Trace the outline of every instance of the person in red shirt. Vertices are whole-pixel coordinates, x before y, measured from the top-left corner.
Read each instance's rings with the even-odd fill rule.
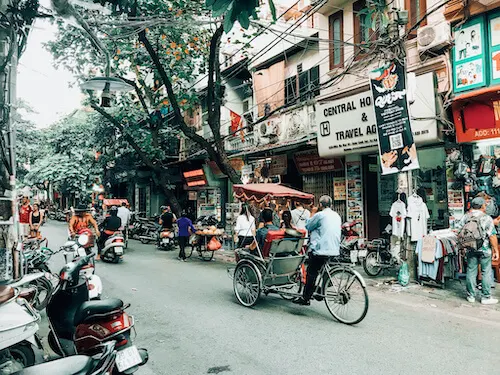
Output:
[[[28,238],[30,233],[30,217],[32,210],[32,208],[30,204],[29,198],[25,196],[25,197],[22,198],[22,203],[19,209],[19,219],[21,230],[21,234],[24,238]]]

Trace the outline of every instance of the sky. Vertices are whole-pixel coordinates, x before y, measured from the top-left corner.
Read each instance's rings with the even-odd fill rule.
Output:
[[[63,68],[56,70],[53,66],[52,55],[43,47],[43,43],[55,39],[56,28],[47,20],[37,20],[30,34],[26,49],[19,62],[17,81],[17,96],[27,102],[36,112],[30,116],[22,115],[33,121],[37,127],[45,127],[51,124],[80,107],[82,95],[78,85],[70,89],[69,84],[74,81],[73,75]]]

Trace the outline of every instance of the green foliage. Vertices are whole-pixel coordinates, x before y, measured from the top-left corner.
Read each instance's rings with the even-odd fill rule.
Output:
[[[257,9],[259,6],[259,0],[206,0],[206,4],[207,8],[211,9],[213,17],[219,17],[224,16],[224,29],[226,33],[230,31],[237,20],[244,29],[248,29],[250,25],[250,16],[258,20]],[[269,6],[274,20],[277,20],[276,7],[273,0],[269,0]]]

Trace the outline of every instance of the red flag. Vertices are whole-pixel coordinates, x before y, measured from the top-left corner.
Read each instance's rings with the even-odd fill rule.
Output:
[[[242,117],[236,113],[231,110],[230,110],[231,128],[230,126],[231,132],[231,134],[235,135],[234,134],[239,128],[241,123]]]

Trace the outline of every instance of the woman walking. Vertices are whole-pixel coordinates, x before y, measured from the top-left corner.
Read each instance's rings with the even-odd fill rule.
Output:
[[[33,210],[30,214],[29,222],[30,228],[30,237],[34,238],[38,237],[40,233],[39,231],[40,227],[43,222],[43,212],[41,212],[38,202],[33,205]]]
[[[237,218],[235,228],[235,233],[238,237],[237,248],[241,248],[248,245],[252,244],[256,228],[255,225],[255,218],[251,214],[247,205],[243,204],[241,209],[240,214]]]
[[[180,249],[178,259],[182,261],[186,261],[185,249],[187,244],[189,243],[189,239],[190,235],[196,232],[196,228],[193,225],[192,221],[187,216],[186,211],[183,211],[180,218],[177,219],[178,231],[178,241]]]

